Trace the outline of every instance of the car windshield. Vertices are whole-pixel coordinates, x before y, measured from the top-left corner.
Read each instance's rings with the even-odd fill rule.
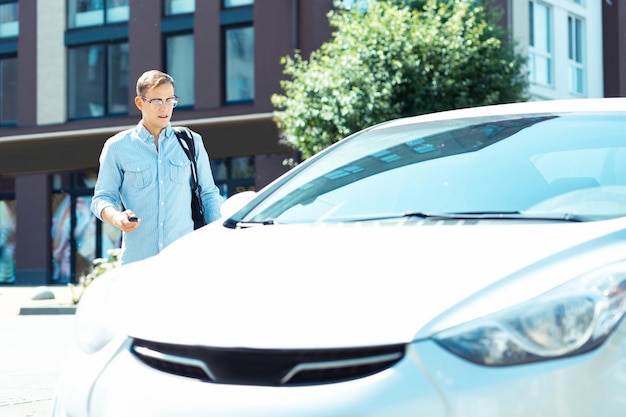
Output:
[[[297,169],[239,220],[254,223],[302,223],[364,220],[389,216],[401,216],[407,213],[492,215],[497,213],[524,216],[584,216],[588,219],[618,217],[626,214],[626,113],[606,112],[503,116],[415,123],[409,121],[379,125],[352,136]]]

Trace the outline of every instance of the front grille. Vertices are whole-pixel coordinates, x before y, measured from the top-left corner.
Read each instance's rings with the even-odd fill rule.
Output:
[[[406,345],[395,345],[361,348],[284,350],[230,348],[221,348],[170,344],[134,339],[130,351],[146,365],[165,373],[217,383],[226,384],[273,386],[285,386],[326,384],[364,377],[387,369],[403,358]]]

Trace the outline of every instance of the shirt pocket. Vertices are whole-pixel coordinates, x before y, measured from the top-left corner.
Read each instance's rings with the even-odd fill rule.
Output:
[[[144,161],[135,161],[127,164],[125,171],[124,178],[124,182],[131,187],[137,189],[142,189],[148,186],[152,183],[154,175],[151,168],[150,164]]]
[[[170,178],[172,182],[179,183],[189,183],[191,174],[190,167],[190,161],[172,158],[169,162]]]

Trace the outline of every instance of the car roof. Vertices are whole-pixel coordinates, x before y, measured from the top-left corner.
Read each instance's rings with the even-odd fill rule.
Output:
[[[380,127],[390,127],[401,126],[406,124],[479,117],[498,116],[507,116],[519,114],[529,115],[534,114],[578,112],[626,112],[626,98],[618,97],[614,98],[589,98],[579,99],[534,101],[481,106],[437,112],[387,121],[373,127],[373,129]]]

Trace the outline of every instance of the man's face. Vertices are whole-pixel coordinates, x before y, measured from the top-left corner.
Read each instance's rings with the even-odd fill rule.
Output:
[[[175,100],[174,89],[172,85],[166,83],[160,85],[149,91],[143,96],[137,97],[135,101],[137,107],[141,110],[143,123],[146,128],[151,131],[164,129],[170,120],[172,115],[174,106],[171,100]]]

